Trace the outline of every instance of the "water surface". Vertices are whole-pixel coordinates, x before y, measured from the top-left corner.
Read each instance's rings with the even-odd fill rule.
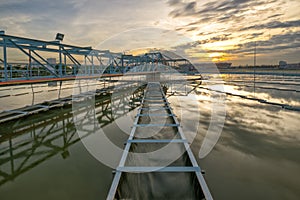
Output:
[[[198,103],[198,108],[187,100],[178,102],[179,97],[171,96],[169,100],[180,118],[183,107],[192,120],[200,110],[199,125],[196,137],[192,145],[192,149],[202,169],[206,171],[205,177],[209,187],[215,199],[231,199],[235,200],[244,199],[283,199],[296,200],[300,199],[300,139],[299,112],[285,110],[280,107],[266,104],[226,94],[226,118],[222,134],[212,152],[205,158],[199,160],[198,155],[202,143],[210,123],[212,111],[213,91],[199,88],[189,95],[195,95]],[[105,199],[113,177],[112,169],[102,164],[89,154],[78,137],[73,120],[72,108],[57,109],[0,125],[0,199],[10,200],[27,199],[63,199],[91,199]],[[299,106],[299,89],[300,79],[278,76],[261,76],[257,78],[256,86],[269,87],[274,89],[254,88],[251,76],[231,75],[223,77],[226,82],[224,89],[233,93],[241,94],[277,102]],[[121,148],[128,136],[112,121],[110,100],[99,100],[97,106],[97,119],[109,135],[110,139]],[[187,135],[194,130],[193,124],[186,123],[185,131]],[[10,105],[8,101],[1,101],[2,108]],[[284,89],[295,89],[295,91],[278,90],[277,87]],[[173,178],[165,176],[167,182]],[[210,84],[219,84],[212,80]],[[132,109],[132,116],[137,111]],[[136,182],[136,187],[140,186]],[[28,102],[32,101],[29,97]]]

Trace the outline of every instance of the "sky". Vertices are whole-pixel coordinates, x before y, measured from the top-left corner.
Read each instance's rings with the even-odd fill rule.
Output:
[[[137,44],[137,41],[145,40],[154,47],[158,44],[164,45],[167,41],[173,45],[173,48],[182,49],[190,56],[199,60],[209,60],[215,62],[230,62],[234,65],[253,65],[253,52],[256,45],[257,65],[270,64],[277,64],[281,59],[291,63],[300,63],[300,0],[201,0],[196,1],[184,0],[79,0],[0,0],[0,30],[5,30],[6,34],[46,40],[53,40],[57,32],[65,34],[64,43],[83,46],[91,46],[97,48],[103,47],[103,41],[110,41],[112,37],[118,37],[120,42],[110,42],[110,47],[114,49],[113,44],[124,51],[133,46],[126,46],[127,43]],[[154,32],[165,33],[157,38]],[[172,37],[178,33],[181,37]],[[154,30],[168,30],[166,31],[152,31]],[[157,48],[164,48],[162,45]]]

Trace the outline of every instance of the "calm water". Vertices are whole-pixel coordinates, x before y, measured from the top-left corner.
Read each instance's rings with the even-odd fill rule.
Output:
[[[172,96],[169,99],[178,117],[185,116],[185,123],[184,130],[187,135],[192,134],[195,129],[193,120],[199,121],[197,134],[192,145],[192,149],[202,169],[206,171],[205,178],[215,199],[287,199],[296,200],[300,199],[300,125],[300,112],[284,110],[280,107],[261,103],[230,95],[226,95],[226,118],[223,130],[218,142],[209,155],[202,159],[197,158],[204,137],[209,127],[212,113],[212,104],[215,96],[213,91],[198,88],[187,97]],[[102,164],[89,154],[77,135],[71,108],[53,110],[5,124],[0,125],[0,199],[10,200],[27,199],[63,199],[91,199],[105,199],[113,177],[112,169]],[[300,81],[299,77],[265,76],[257,76],[254,90],[252,76],[229,75],[223,77],[226,82],[223,90],[235,94],[241,94],[294,106],[300,106]],[[109,98],[97,99],[96,108],[96,115],[100,124],[113,142],[121,148],[125,147],[122,143],[129,137],[112,121],[111,105]],[[203,83],[204,87],[219,84],[215,81],[211,80]],[[2,98],[1,103],[2,109],[9,106],[8,102]],[[23,97],[24,101],[32,102],[31,95],[27,94],[28,99]],[[133,104],[130,116],[134,115],[136,111]],[[191,99],[197,100],[198,108],[193,104]],[[18,105],[23,101],[20,100],[13,104]],[[59,94],[53,91],[53,98]],[[119,115],[119,120],[126,116]],[[274,89],[266,89],[267,86]],[[116,156],[116,161],[120,158]],[[193,93],[197,95],[192,97]]]

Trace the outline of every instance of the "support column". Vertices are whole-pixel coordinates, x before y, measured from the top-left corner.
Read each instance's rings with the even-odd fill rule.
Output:
[[[84,73],[86,76],[87,72],[87,55],[85,55],[84,64]]]
[[[62,51],[61,53],[62,49],[60,45],[59,50],[59,76],[62,77]]]
[[[4,68],[4,76],[6,82],[8,80],[7,69],[7,53],[6,49],[7,51],[6,46],[6,40],[7,39],[3,38],[3,43],[4,41],[3,48],[3,54]]]
[[[28,77],[29,75],[28,79],[30,79],[32,76],[32,63],[31,54],[31,50],[29,50],[29,56],[30,54],[29,59],[28,72]]]
[[[91,59],[92,69],[92,73],[88,73],[94,75],[94,56],[92,54]]]
[[[64,54],[64,68],[65,76],[67,74],[67,70],[66,59],[66,54]]]

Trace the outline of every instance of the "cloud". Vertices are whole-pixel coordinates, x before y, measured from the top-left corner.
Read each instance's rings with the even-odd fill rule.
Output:
[[[256,25],[250,26],[240,29],[240,31],[251,30],[255,30],[268,29],[283,28],[287,28],[300,27],[300,20],[295,20],[291,21],[282,22],[278,21],[273,21],[263,24]]]
[[[169,4],[171,8],[169,15],[171,18],[180,22],[176,29],[177,30],[196,37],[197,43],[199,49],[205,47],[208,53],[214,53],[235,54],[240,57],[244,57],[253,53],[254,45],[256,41],[258,51],[267,56],[277,55],[278,52],[291,52],[291,55],[297,55],[292,52],[299,52],[299,42],[297,38],[299,38],[300,16],[296,9],[300,5],[299,1],[287,0],[262,0],[258,1],[248,0],[210,0],[207,2],[192,0],[194,1],[179,1],[175,4]],[[218,49],[217,45],[222,45]]]
[[[243,34],[243,29],[246,31],[258,32],[258,29],[245,30],[249,25],[257,25],[262,22],[267,23],[271,20],[281,16],[282,14],[280,9],[283,4],[282,0],[277,1],[273,0],[263,0],[259,1],[245,0],[234,0],[232,1],[223,0],[219,1],[211,1],[204,3],[199,1],[179,2],[171,6],[172,9],[168,15],[175,20],[188,23],[177,23],[181,24],[175,28],[178,31],[183,32],[201,37],[203,36],[207,41],[201,41],[205,44],[211,42],[207,40],[221,34],[226,34],[230,33],[236,36],[232,39],[239,43]],[[251,35],[249,32],[244,39],[253,39],[259,35]],[[238,40],[237,37],[241,37]]]
[[[184,9],[185,12],[189,12],[193,13],[197,10],[195,10],[197,3],[195,2],[191,2],[187,4]]]
[[[205,1],[187,0],[166,0],[164,5],[161,0],[145,1],[147,0],[133,0],[129,1],[119,0],[66,0],[62,1],[58,0],[47,1],[33,0],[11,0],[9,1],[0,1],[0,26],[9,34],[42,39],[53,39],[57,32],[63,32],[66,36],[64,41],[75,45],[94,46],[111,36],[126,30],[152,25],[162,26],[176,30],[189,36],[195,37],[197,48],[210,43],[233,43],[231,51],[241,51],[250,52],[253,47],[253,41],[258,39],[259,48],[264,48],[264,52],[273,47],[293,50],[288,46],[294,46],[295,49],[299,51],[297,46],[298,42],[295,38],[300,26],[299,11],[297,12],[299,1],[285,0],[261,0],[257,1],[249,0],[209,0]],[[284,37],[279,29],[287,29],[288,33]],[[209,51],[216,51],[218,50],[214,45]],[[264,29],[269,29],[268,34]],[[294,12],[289,11],[294,8]],[[234,45],[234,43],[241,45]]]
[[[191,16],[200,16],[206,14],[213,15],[221,13],[221,14],[225,13],[229,13],[229,15],[232,15],[246,11],[242,9],[250,9],[250,7],[257,6],[269,3],[273,3],[276,1],[274,0],[265,0],[261,1],[245,0],[234,0],[230,1],[224,0],[222,1],[212,1],[207,3],[196,9],[197,1],[187,2],[184,3],[182,2],[169,4],[170,5],[174,7],[174,11],[170,12],[170,16],[174,17],[174,18],[178,17]]]
[[[196,20],[185,25],[188,26],[200,26],[206,23],[222,23],[220,24],[229,23],[237,25],[245,20],[249,21],[250,23],[249,19],[253,18],[253,15],[258,16],[264,16],[260,19],[269,19],[281,16],[283,14],[279,12],[285,1],[279,0],[280,1],[272,0],[262,0],[258,1],[248,0],[233,0],[229,1],[225,0],[219,1],[212,1],[202,4],[198,1],[186,2],[180,2],[169,4],[173,10],[168,15],[174,19],[187,17],[191,17],[198,20]],[[255,9],[259,7],[264,7],[263,8]]]
[[[183,2],[180,0],[169,0],[167,1],[168,5],[172,6],[177,5],[179,5]]]
[[[254,37],[255,37],[265,34],[262,32],[258,33],[252,33],[251,36]]]
[[[294,45],[300,43],[300,32],[288,32],[290,33],[275,35],[271,37],[271,38],[267,40],[263,40],[254,42],[249,42],[244,44],[243,47],[247,49],[252,48],[256,45],[263,48],[267,49],[269,49],[264,47],[271,47],[273,49],[286,49],[290,48],[299,47],[298,45]]]
[[[261,40],[248,42],[235,46],[238,48],[227,51],[224,52],[228,53],[253,53],[255,45],[258,53],[269,53],[275,51],[288,50],[299,51],[300,49],[300,31],[298,32],[291,32],[284,34],[273,35],[270,39],[266,40]]]
[[[232,39],[232,37],[228,37],[232,34],[221,34],[223,35],[219,35],[209,38],[210,39],[200,40],[196,42],[199,44],[205,44],[212,43],[216,42],[225,41]]]
[[[112,0],[108,1],[104,0],[53,0],[49,1],[31,0],[13,0],[9,1],[0,1],[0,28],[5,30],[7,34],[16,35],[27,37],[43,39],[52,39],[58,31],[65,34],[65,42],[83,46],[90,45],[94,46],[113,35],[129,29],[144,26],[149,26],[159,22],[168,15],[168,11],[165,11],[166,7],[161,6],[161,0],[146,1],[134,0],[129,1],[117,0]]]
[[[53,38],[55,33],[60,30],[71,28],[70,25],[73,19],[72,13],[73,14],[78,12],[69,1],[64,1],[55,0],[51,1],[47,1],[43,2],[35,1],[18,1],[7,3],[4,5],[0,6],[0,22],[4,27],[8,34],[16,35],[21,34],[23,36],[39,38]]]
[[[285,15],[281,13],[279,14],[272,15],[268,17],[269,19],[272,18],[276,18],[280,16]]]
[[[281,53],[286,50],[291,50],[295,52],[299,52],[300,44],[300,42],[296,42],[298,43],[288,44],[272,46],[261,46],[263,47],[258,46],[256,49],[257,54],[269,54],[275,51]],[[248,45],[246,45],[244,46],[238,50],[234,50],[230,52],[232,53],[240,53],[253,54],[254,48],[243,48]],[[252,43],[251,46],[253,45]]]
[[[179,52],[186,52],[189,58],[198,57],[194,55],[200,54],[202,55],[201,59],[209,58],[208,56],[214,53],[218,53],[215,55],[220,55],[219,58],[227,58],[229,59],[234,58],[239,61],[239,63],[243,62],[248,63],[242,60],[247,60],[251,62],[253,61],[253,57],[254,47],[256,46],[257,55],[261,57],[265,57],[259,61],[263,63],[266,62],[276,64],[280,60],[290,59],[293,62],[299,62],[298,58],[300,49],[300,31],[296,32],[289,32],[289,33],[273,35],[270,39],[265,39],[237,44],[226,50],[217,48],[203,49],[201,45],[215,42],[229,40],[232,38],[232,35],[221,35],[214,37],[212,37],[206,40],[201,40],[184,44],[174,47],[175,50]],[[253,33],[248,36],[260,35],[263,33]]]

